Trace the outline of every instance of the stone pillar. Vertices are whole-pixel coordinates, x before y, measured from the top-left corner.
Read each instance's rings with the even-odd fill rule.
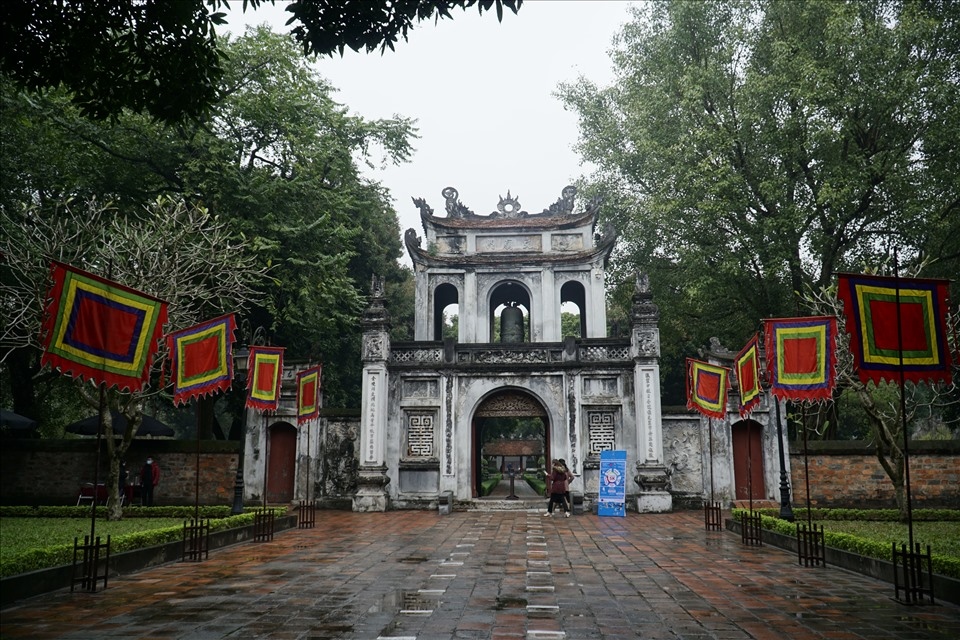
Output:
[[[632,322],[631,347],[634,363],[634,382],[638,432],[637,437],[638,446],[635,481],[639,488],[637,503],[637,512],[668,512],[672,510],[672,495],[670,491],[670,472],[664,463],[658,358],[660,354],[658,321],[660,312],[652,300],[648,277],[644,274],[638,274],[636,282],[631,315]]]
[[[360,466],[358,470],[358,488],[353,498],[352,510],[363,512],[388,510],[390,497],[385,486],[390,482],[385,461],[384,447],[386,438],[387,398],[387,361],[389,357],[389,319],[384,304],[384,279],[374,276],[371,288],[371,299],[361,321],[364,330],[362,342],[362,359],[364,363],[362,385],[360,449]]]

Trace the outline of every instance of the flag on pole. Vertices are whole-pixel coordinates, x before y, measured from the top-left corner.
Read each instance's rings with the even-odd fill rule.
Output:
[[[783,318],[765,320],[765,339],[767,364],[773,395],[780,399],[800,401],[831,399],[836,379],[836,318],[831,316],[817,317]]]
[[[297,414],[298,424],[315,419],[319,416],[320,400],[319,393],[322,367],[318,366],[298,373],[297,378]]]
[[[705,416],[724,419],[726,411],[729,369],[697,360],[687,358],[687,407],[697,411]]]
[[[850,274],[838,274],[838,297],[843,302],[846,330],[850,334],[855,366],[862,382],[872,381],[877,384],[883,380],[899,384],[901,363],[904,380],[919,382],[925,380],[951,382],[951,361],[946,327],[948,280],[912,279]],[[898,336],[898,314],[901,328]]]
[[[174,390],[173,398],[175,405],[185,404],[192,398],[211,394],[229,389],[233,378],[232,346],[234,342],[235,319],[233,314],[228,314],[167,335],[166,341],[171,360],[172,379]]]
[[[42,330],[43,352],[40,365],[49,365],[66,375],[108,386],[117,386],[121,391],[141,389],[148,379],[151,363],[167,319],[167,303],[161,300],[107,279],[80,270],[59,262],[53,262],[51,266],[52,286],[48,293]]]
[[[249,355],[248,392],[246,407],[257,409],[261,411],[273,411],[278,409],[283,365],[283,347],[251,346]]]
[[[739,387],[739,416],[744,419],[760,401],[762,392],[759,374],[759,358],[758,335],[755,334],[735,358],[735,370]]]

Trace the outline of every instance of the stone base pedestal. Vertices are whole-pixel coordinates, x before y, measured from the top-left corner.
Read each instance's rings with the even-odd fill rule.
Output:
[[[386,473],[387,469],[384,465],[378,467],[362,467],[359,471],[358,483],[359,487],[352,499],[352,511],[357,512],[383,512],[389,509],[389,497],[386,487],[390,480]]]
[[[672,512],[672,496],[669,492],[663,491],[643,491],[637,495],[637,513],[663,513]]]

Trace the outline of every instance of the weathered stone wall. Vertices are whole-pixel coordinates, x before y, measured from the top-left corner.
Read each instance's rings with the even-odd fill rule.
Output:
[[[811,505],[817,507],[848,508],[895,508],[894,490],[891,481],[881,466],[872,448],[864,444],[845,442],[810,442],[807,460]],[[924,441],[910,444],[909,465],[912,503],[914,508],[960,508],[960,441]],[[791,448],[791,477],[792,501],[795,506],[806,506],[806,484],[802,446],[794,444]]]
[[[93,481],[96,458],[96,439],[30,440],[7,439],[0,450],[0,500],[5,504],[75,504],[81,484]],[[194,504],[196,489],[196,441],[162,440],[134,440],[125,457],[131,482],[149,455],[160,465],[161,479],[155,493],[155,504]],[[232,504],[240,442],[209,441],[201,443],[199,501],[202,505]],[[105,445],[101,455],[100,482],[104,481],[108,472]]]
[[[351,496],[356,490],[358,485],[359,449],[357,441],[360,431],[360,419],[359,412],[342,412],[338,414],[332,413],[322,418],[319,431],[320,451],[315,495],[319,498],[343,498]]]

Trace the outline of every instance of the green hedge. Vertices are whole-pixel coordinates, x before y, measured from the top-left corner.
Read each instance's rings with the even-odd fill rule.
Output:
[[[895,522],[900,520],[899,510],[893,509],[858,509],[814,508],[810,510],[811,520],[883,521]],[[912,514],[914,521],[960,521],[960,509],[913,509]],[[779,508],[754,509],[763,516],[777,517],[779,513]],[[794,508],[793,513],[797,520],[807,520],[807,508]]]
[[[824,530],[824,544],[829,547],[858,554],[867,557],[892,562],[892,543],[874,541],[845,533],[831,532]],[[870,510],[824,509],[815,509],[810,512],[813,520],[842,520],[895,521],[900,519],[897,510],[876,510],[882,513],[875,514]],[[761,515],[761,524],[763,528],[796,539],[796,522],[789,522],[775,516],[780,512],[776,509],[753,510]],[[932,572],[942,575],[960,579],[960,559],[949,556],[931,553]],[[749,513],[748,509],[732,509],[732,517],[739,522],[743,514]],[[942,511],[953,514],[957,513],[949,510],[921,510],[927,512],[924,520],[938,520],[930,515]],[[794,510],[797,520],[806,519],[806,509]],[[873,517],[852,517],[856,513],[862,513]],[[837,512],[842,512],[844,517],[837,517]],[[894,518],[888,517],[890,513],[897,514]],[[955,517],[943,518],[952,521]]]
[[[60,544],[31,550],[0,562],[0,578],[41,569],[69,564],[73,562],[73,544]],[[183,524],[179,525],[111,537],[111,554],[183,540]],[[244,526],[251,524],[255,517],[255,511],[249,511],[239,515],[222,517],[209,516],[211,532]],[[134,508],[130,509],[140,509],[150,512],[144,515],[159,517],[193,518],[193,508],[175,507]],[[276,517],[286,514],[286,509],[272,509]],[[78,507],[43,507],[38,509],[74,509]],[[0,515],[7,517],[15,516],[3,510]],[[64,517],[47,513],[44,517]],[[201,508],[201,519],[208,519]],[[18,507],[5,507],[4,509],[21,509]],[[221,507],[208,507],[207,509],[216,510]],[[182,511],[189,511],[189,515],[183,515]],[[231,508],[225,507],[228,513]],[[89,507],[85,510],[89,515]],[[33,513],[28,515],[39,516]]]
[[[537,474],[525,474],[524,478],[528,484],[537,494],[541,496],[545,495],[546,487],[546,483],[544,479],[539,478]]]
[[[0,517],[45,517],[68,518],[90,518],[91,506],[0,506]],[[193,506],[169,506],[153,507],[132,506],[122,509],[123,518],[154,517],[193,518],[195,510]],[[226,518],[232,515],[230,506],[201,506],[198,511],[201,519]],[[96,506],[96,515],[98,519],[107,519],[108,512],[106,506]],[[251,508],[246,508],[244,512],[251,512]]]
[[[497,473],[487,479],[482,481],[479,488],[480,497],[488,496],[499,483],[503,476],[501,473]]]

